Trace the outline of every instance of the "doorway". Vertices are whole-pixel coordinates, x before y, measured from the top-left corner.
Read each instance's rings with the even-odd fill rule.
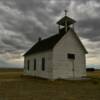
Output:
[[[71,77],[74,78],[75,78],[75,63],[74,65],[75,58],[75,54],[69,53],[68,52],[67,56],[69,64]]]

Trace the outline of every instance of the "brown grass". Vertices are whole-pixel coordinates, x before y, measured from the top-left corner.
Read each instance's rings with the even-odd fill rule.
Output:
[[[89,72],[86,74],[90,77],[95,78],[100,78],[100,71],[94,71],[93,72]]]
[[[100,75],[100,71],[99,74],[96,74],[98,78],[94,77],[94,73],[89,73],[88,76],[93,78],[89,80],[80,80],[75,81],[69,80],[61,80],[51,81],[38,78],[29,77],[25,77],[21,75],[24,74],[20,71],[17,71],[19,70],[13,72],[13,71],[8,70],[8,72],[2,71],[0,73],[0,100],[100,100],[100,78],[98,76],[99,75]]]

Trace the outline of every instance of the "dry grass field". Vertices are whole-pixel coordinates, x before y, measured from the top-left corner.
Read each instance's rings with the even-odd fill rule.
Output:
[[[100,100],[100,72],[98,71],[94,72],[90,72],[89,71],[88,76],[92,78],[88,80],[73,80],[75,81],[69,80],[61,80],[51,81],[43,79],[22,76],[23,73],[22,70],[0,70],[0,100]]]

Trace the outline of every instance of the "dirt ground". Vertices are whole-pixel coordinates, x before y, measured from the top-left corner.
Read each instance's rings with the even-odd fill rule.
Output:
[[[100,72],[90,72],[89,71],[88,76],[92,78],[88,80],[73,80],[75,81],[69,80],[60,80],[52,81],[39,78],[36,78],[23,76],[23,74],[22,70],[5,70],[7,71],[1,70],[0,73],[0,100],[100,100]]]

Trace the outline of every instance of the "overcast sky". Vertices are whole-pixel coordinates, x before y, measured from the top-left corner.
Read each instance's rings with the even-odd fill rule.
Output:
[[[76,20],[77,22],[75,25],[75,29],[77,33],[80,37],[82,41],[89,53],[87,56],[87,66],[91,66],[98,67],[100,66],[100,0],[0,0],[0,67],[23,67],[23,57],[22,55],[36,42],[39,36],[40,36],[44,38],[57,33],[58,31],[56,23],[57,20],[64,16],[64,13],[65,7],[68,11],[68,16],[69,16]]]

